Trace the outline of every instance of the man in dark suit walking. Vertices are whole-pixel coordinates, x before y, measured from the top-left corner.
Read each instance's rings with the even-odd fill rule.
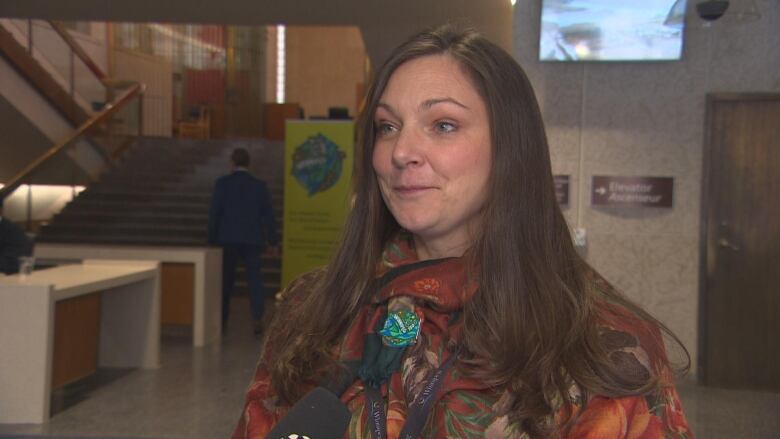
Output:
[[[21,256],[31,256],[33,245],[31,240],[27,236],[24,231],[11,221],[3,217],[3,200],[0,198],[0,273],[9,274],[16,274],[19,270],[18,258]]]
[[[268,189],[265,183],[251,175],[248,169],[250,159],[248,151],[243,148],[236,148],[231,155],[233,170],[231,174],[221,177],[216,181],[209,214],[209,244],[221,246],[223,250],[222,323],[224,328],[228,320],[230,299],[234,284],[237,259],[241,258],[244,264],[250,291],[251,309],[254,320],[254,331],[257,336],[262,330],[262,318],[264,311],[265,292],[260,271],[261,262],[260,257],[268,242],[272,252],[278,252],[278,238],[274,214]]]

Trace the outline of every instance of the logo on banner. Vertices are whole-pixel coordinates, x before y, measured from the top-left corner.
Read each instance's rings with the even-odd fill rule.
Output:
[[[319,132],[318,134],[310,137],[295,149],[293,156],[292,173],[298,183],[304,187],[310,197],[318,193],[323,192],[334,186],[341,176],[344,161],[346,154],[340,150],[337,144]]]

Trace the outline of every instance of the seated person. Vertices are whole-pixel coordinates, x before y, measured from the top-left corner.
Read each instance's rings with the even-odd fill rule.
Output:
[[[263,439],[303,395],[316,386],[324,386],[340,398],[352,415],[345,438],[636,438],[651,439],[692,437],[681,408],[662,336],[679,343],[659,322],[606,283],[578,254],[556,199],[546,136],[536,98],[524,71],[508,53],[475,32],[446,26],[417,35],[396,49],[374,77],[358,126],[352,205],[342,238],[328,267],[292,281],[270,330],[233,439]]]
[[[0,272],[8,275],[18,273],[19,269],[18,257],[22,256],[32,256],[32,242],[22,229],[8,219],[3,216],[3,203],[0,199]]]

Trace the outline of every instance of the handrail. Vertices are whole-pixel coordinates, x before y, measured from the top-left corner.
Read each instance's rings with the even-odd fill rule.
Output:
[[[68,45],[77,57],[78,56],[88,68],[106,87],[110,86],[108,77],[92,59],[62,24],[61,22],[53,20],[48,20],[49,23],[55,31]]]
[[[115,101],[107,105],[97,114],[92,117],[81,125],[65,139],[59,142],[25,167],[13,177],[10,180],[7,184],[0,189],[0,200],[4,199],[21,185],[22,181],[39,169],[43,164],[69,146],[85,133],[99,124],[106,121],[125,106],[134,98],[142,94],[146,88],[145,84],[136,83],[131,87],[120,95]]]

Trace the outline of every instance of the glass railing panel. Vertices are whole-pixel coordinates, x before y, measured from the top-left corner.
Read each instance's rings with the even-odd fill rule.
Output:
[[[75,94],[79,99],[84,101],[89,105],[89,109],[94,112],[98,111],[106,104],[106,87],[80,59],[76,57],[77,61],[74,66],[75,80]]]
[[[39,63],[66,92],[72,96],[85,111],[92,113],[99,109],[106,100],[105,87],[99,78],[74,51],[68,43],[57,32],[47,20],[31,20],[29,25],[18,24],[17,28],[24,29],[24,35],[28,35],[31,30],[33,48],[32,55]]]
[[[52,28],[46,20],[31,20],[31,27],[33,48],[32,55],[51,75],[65,90],[70,90],[71,68],[71,57],[72,51],[68,45]]]
[[[4,20],[4,24],[10,24],[11,29],[8,29],[17,39],[23,46],[29,50],[29,20],[25,19],[8,19]]]
[[[141,95],[132,98],[122,103],[112,117],[94,126],[83,136],[85,141],[102,151],[107,157],[114,158],[122,154],[132,142],[141,132]],[[118,89],[114,91],[116,97],[121,97],[128,89]]]

